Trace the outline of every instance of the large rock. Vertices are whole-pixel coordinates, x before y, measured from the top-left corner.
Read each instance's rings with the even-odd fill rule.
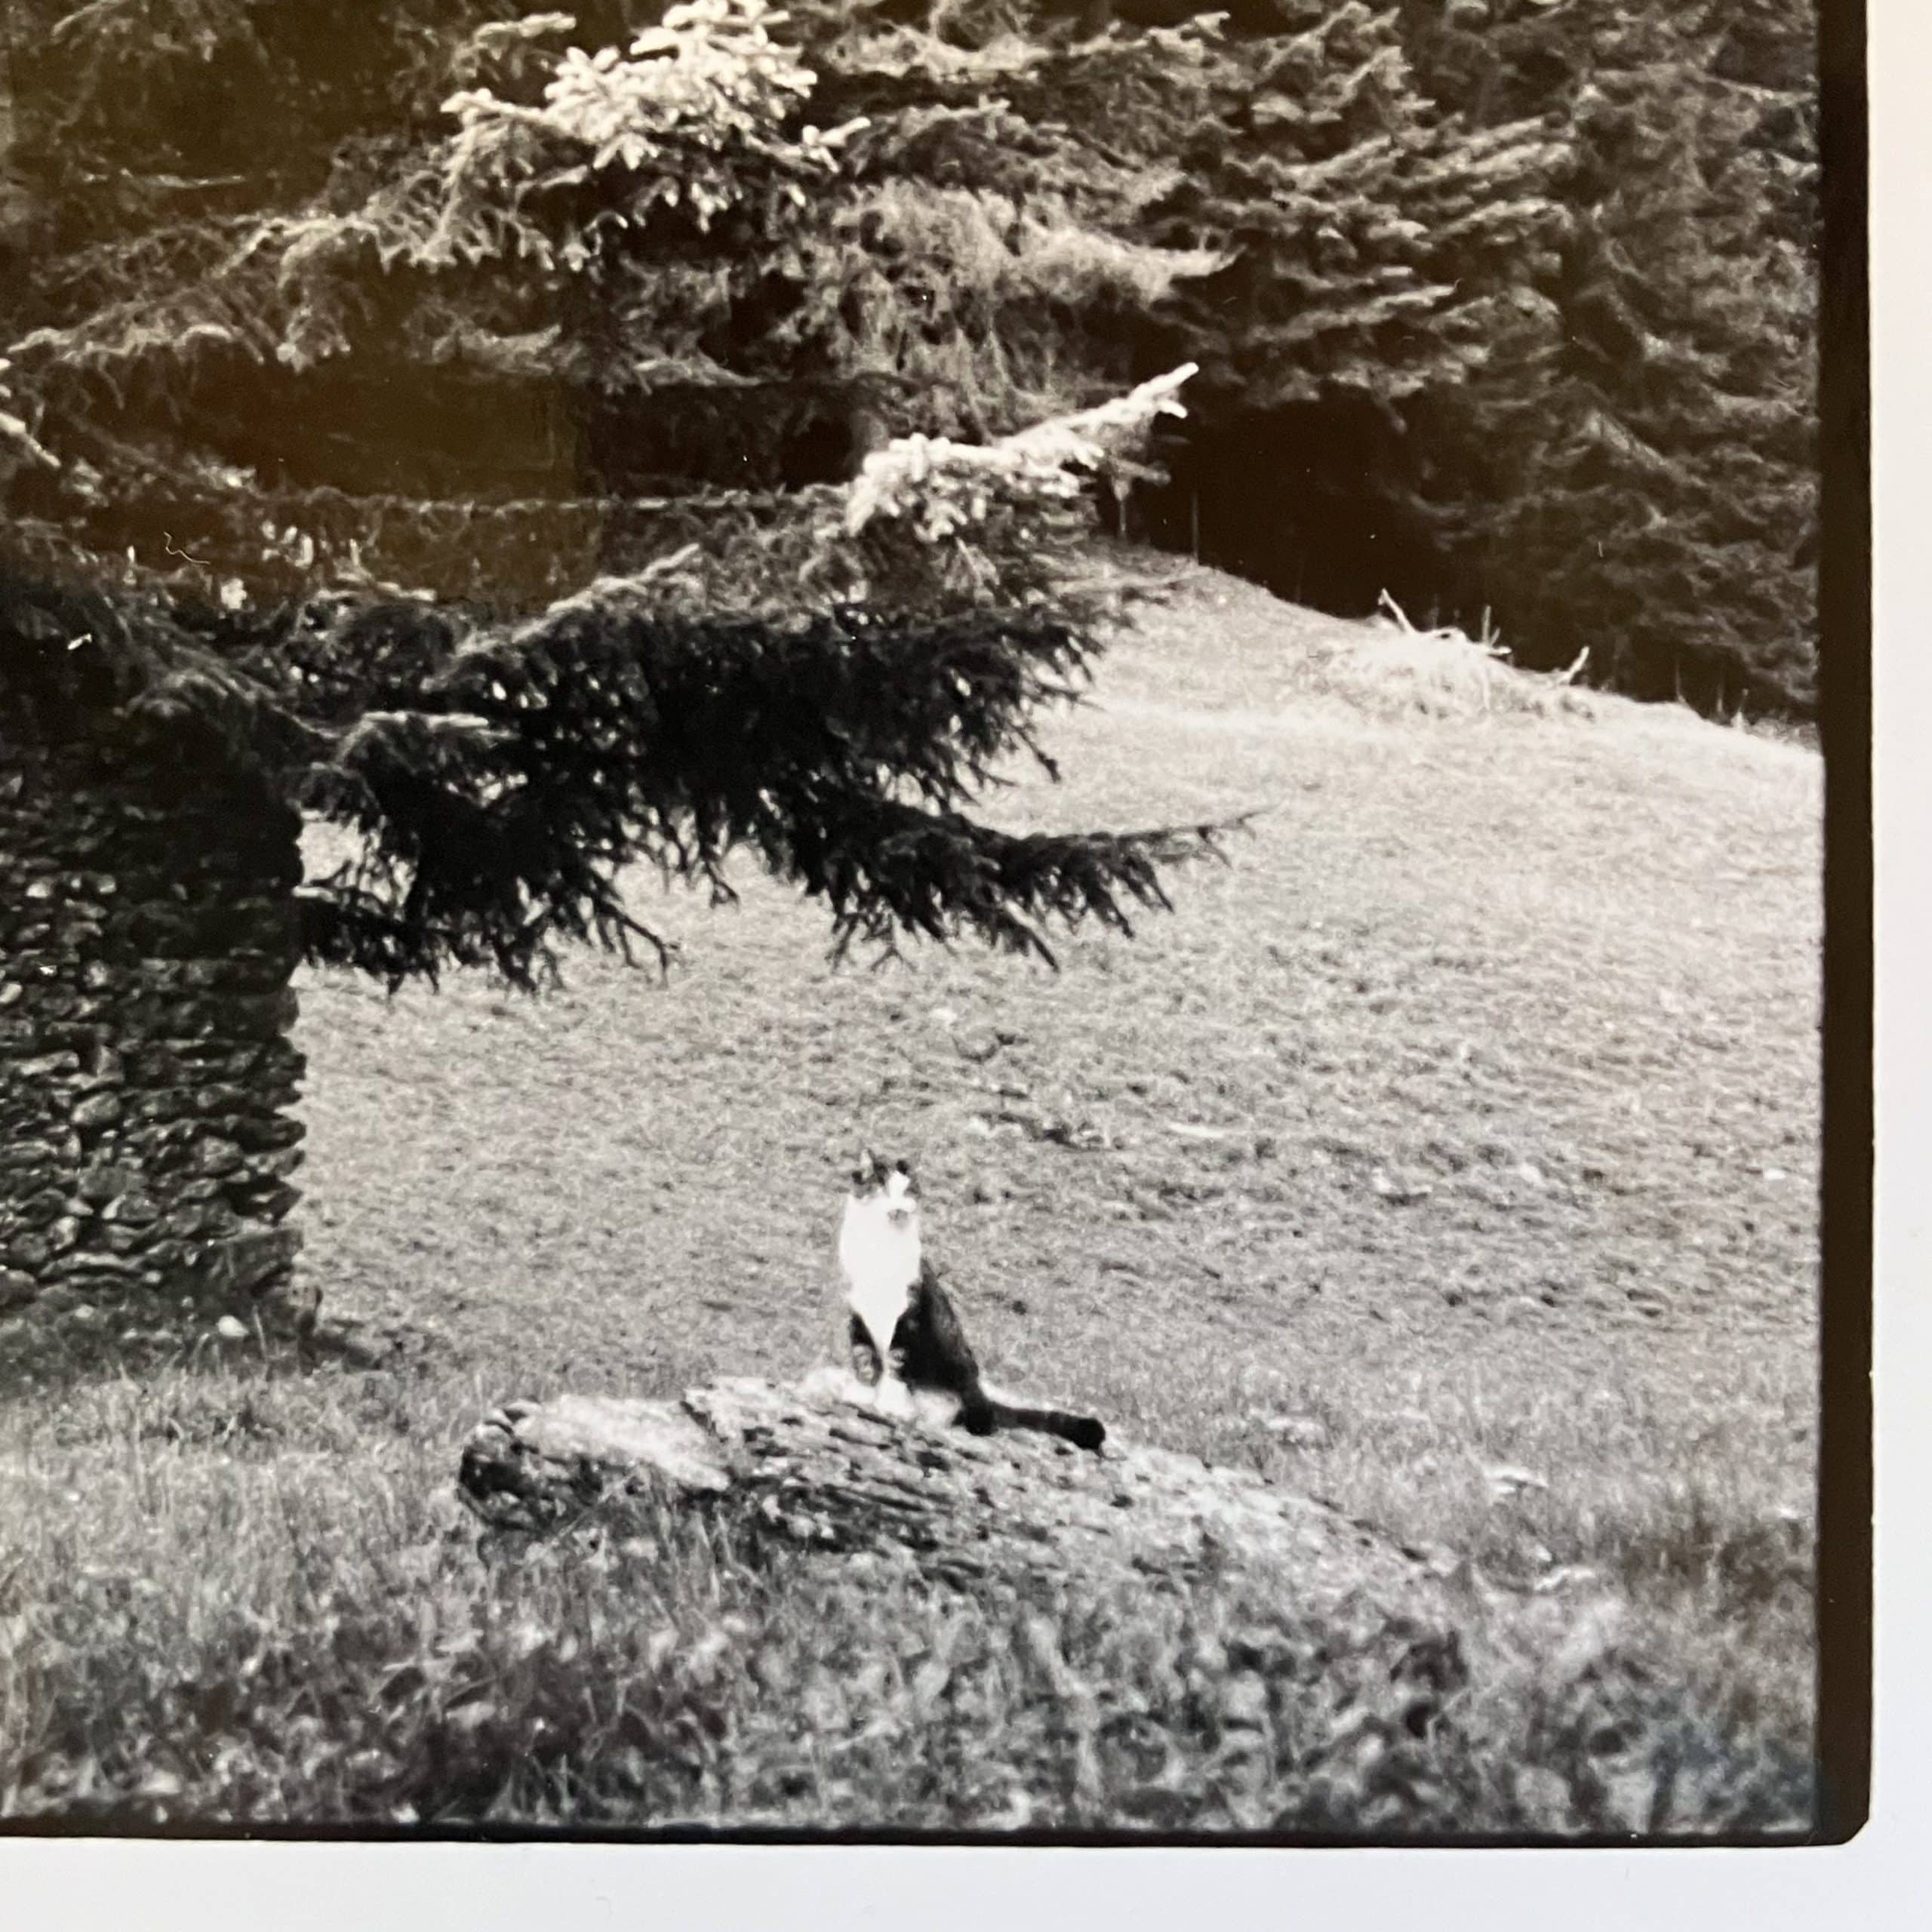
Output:
[[[881,1417],[854,1399],[845,1378],[824,1374],[796,1388],[736,1379],[690,1391],[680,1401],[568,1395],[546,1404],[510,1402],[481,1421],[463,1447],[459,1481],[463,1498],[485,1523],[500,1531],[537,1532],[630,1499],[656,1498],[755,1520],[795,1542],[825,1549],[901,1554],[930,1575],[955,1582],[1041,1577],[1069,1581],[1124,1572],[1177,1582],[1232,1567],[1278,1570],[1298,1604],[1333,1602],[1361,1591],[1386,1609],[1421,1612],[1440,1604],[1438,1579],[1423,1557],[1327,1505],[1244,1472],[1143,1445],[1109,1444],[1097,1456],[1029,1432],[984,1437]]]

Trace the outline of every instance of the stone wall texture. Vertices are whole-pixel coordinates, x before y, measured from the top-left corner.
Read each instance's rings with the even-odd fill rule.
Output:
[[[185,1319],[239,1312],[290,1281],[299,1237],[288,1225],[303,1128],[286,1111],[297,1097],[303,1062],[287,1038],[297,1005],[290,980],[298,958],[292,888],[300,878],[299,817],[288,807],[189,749],[117,745],[106,734],[48,743],[0,719],[0,1367],[57,1335],[83,1346],[178,1336]]]

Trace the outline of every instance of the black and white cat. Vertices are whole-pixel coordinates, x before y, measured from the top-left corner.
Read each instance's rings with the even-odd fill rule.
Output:
[[[924,1255],[917,1187],[906,1161],[885,1161],[867,1152],[854,1172],[840,1230],[838,1254],[846,1284],[853,1370],[884,1412],[960,1423],[973,1433],[985,1435],[999,1427],[1030,1429],[1057,1435],[1081,1447],[1098,1451],[1106,1438],[1100,1421],[1056,1409],[1018,1404],[996,1395],[985,1385],[955,1309]]]

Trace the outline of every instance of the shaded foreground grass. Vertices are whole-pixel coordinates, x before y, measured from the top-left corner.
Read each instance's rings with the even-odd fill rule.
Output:
[[[1789,1831],[1807,1811],[1805,1756],[1734,1681],[1701,1693],[1663,1675],[1606,1606],[1532,1626],[1472,1597],[1447,1638],[1358,1604],[1318,1620],[1297,1614],[1291,1595],[1251,1579],[1174,1592],[1115,1589],[1070,1600],[936,1591],[875,1560],[816,1561],[647,1508],[534,1548],[483,1549],[451,1502],[446,1429],[472,1408],[473,1391],[325,1373],[303,1383],[242,1371],[105,1385],[42,1419],[8,1478],[27,1530],[0,1596],[0,1714],[5,1811],[104,1829],[198,1821],[872,1829],[1247,1829],[1329,1835]]]
[[[1109,658],[1096,703],[1057,729],[1067,785],[1018,784],[998,808],[1013,824],[1133,823],[1269,808],[1229,866],[1177,878],[1178,910],[1134,940],[1077,937],[1060,977],[963,953],[875,974],[825,968],[822,919],[752,878],[733,912],[638,897],[688,953],[669,985],[588,957],[537,1003],[469,981],[392,1001],[333,975],[304,987],[309,1256],[335,1313],[414,1334],[414,1352],[385,1372],[279,1379],[232,1363],[26,1397],[0,1423],[0,1806],[11,1817],[503,1820],[577,1823],[1494,1831],[1777,1829],[1802,1817],[1812,1690],[1810,1568],[1815,1395],[1818,781],[1809,752],[1607,700],[1586,715],[1428,716],[1324,688],[1324,657],[1362,636],[1203,571]],[[826,1355],[839,1176],[861,1136],[920,1161],[934,1244],[992,1376],[1094,1406],[1118,1433],[1260,1469],[1526,1593],[1506,1614],[1472,1592],[1454,1667],[1374,1618],[1316,1632],[1254,1589],[1075,1604],[977,1603],[659,1524],[507,1562],[480,1555],[449,1491],[461,1435],[496,1400],[569,1388],[664,1395],[717,1372],[792,1375]]]

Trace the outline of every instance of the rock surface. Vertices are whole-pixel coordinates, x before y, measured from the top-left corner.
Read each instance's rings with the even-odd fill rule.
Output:
[[[879,1416],[856,1400],[845,1378],[825,1372],[794,1388],[755,1380],[729,1380],[688,1392],[680,1401],[567,1395],[549,1403],[510,1402],[473,1430],[463,1451],[458,1484],[465,1502],[494,1529],[530,1533],[558,1526],[624,1499],[656,1497],[762,1523],[792,1541],[821,1549],[901,1554],[929,1575],[955,1583],[1038,1577],[1066,1581],[1122,1573],[1178,1582],[1230,1569],[1278,1571],[1300,1603],[1331,1602],[1363,1592],[1386,1608],[1422,1612],[1438,1604],[1441,1584],[1425,1559],[1330,1506],[1244,1472],[1146,1446],[1109,1442],[1097,1456],[1023,1431],[984,1438]]]

